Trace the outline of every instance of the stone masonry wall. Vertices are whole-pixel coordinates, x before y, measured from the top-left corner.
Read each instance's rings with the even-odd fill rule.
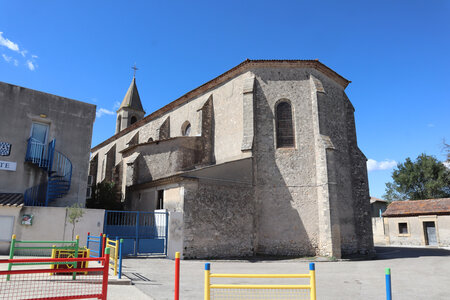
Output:
[[[337,213],[340,230],[341,251],[343,255],[350,254],[371,252],[373,248],[367,175],[366,168],[366,159],[357,146],[353,107],[341,87],[337,85],[332,81],[323,76],[319,79],[325,92],[318,94],[318,100],[320,124],[320,133],[329,137],[334,149],[334,166],[328,166],[334,169],[329,171],[335,172],[337,203],[333,207],[339,209]],[[314,75],[320,77],[317,71]]]
[[[255,125],[254,161],[255,163],[254,178],[256,193],[255,199],[256,215],[255,226],[256,230],[255,253],[270,255],[315,255],[319,240],[316,181],[316,172],[314,163],[314,140],[311,115],[311,95],[308,81],[309,73],[307,69],[254,69],[254,73],[256,77],[255,88]],[[295,148],[276,148],[275,118],[274,116],[276,103],[283,99],[288,100],[292,106],[295,135]]]
[[[253,197],[253,190],[251,186],[238,185],[234,184],[219,184],[215,182],[199,180],[198,182],[191,183],[184,185],[184,247],[183,252],[184,258],[242,257],[253,255],[253,214],[254,210]]]

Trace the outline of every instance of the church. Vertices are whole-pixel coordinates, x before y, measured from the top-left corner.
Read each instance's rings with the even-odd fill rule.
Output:
[[[366,158],[357,144],[353,105],[344,92],[350,81],[317,60],[246,60],[233,68],[189,92],[158,110],[146,115],[134,77],[117,112],[116,131],[114,135],[91,149],[90,173],[95,182],[114,181],[128,210],[143,211],[166,210],[170,213],[169,244],[185,258],[240,257],[260,255],[287,256],[327,256],[339,258],[348,255],[373,253],[373,246]]]

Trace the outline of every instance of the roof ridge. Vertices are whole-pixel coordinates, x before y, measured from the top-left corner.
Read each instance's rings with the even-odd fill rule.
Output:
[[[308,67],[315,68],[331,78],[334,76],[337,83],[346,88],[351,81],[348,80],[333,70],[322,63],[318,59],[312,60],[250,60],[248,58],[234,67],[214,78],[188,92],[180,97],[146,116],[142,119],[131,125],[92,148],[90,152],[93,152],[110,142],[111,142],[144,124],[145,124],[193,98],[206,92],[218,84],[235,77],[245,70],[244,67],[248,65],[258,67],[259,64],[267,65],[267,63],[287,63],[285,64],[294,63],[300,63],[307,64],[302,67]]]

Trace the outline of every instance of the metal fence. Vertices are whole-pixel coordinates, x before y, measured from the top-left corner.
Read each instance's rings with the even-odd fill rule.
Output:
[[[105,211],[104,232],[109,236],[124,239],[123,250],[123,255],[131,254],[135,255],[142,254],[167,254],[168,216],[168,212],[151,212],[129,211]]]
[[[314,263],[310,263],[309,274],[210,274],[210,263],[205,263],[205,275],[204,300],[217,299],[225,299],[229,300],[246,299],[275,299],[310,300],[316,300],[315,271],[315,267]],[[247,282],[251,279],[256,279],[260,280],[265,279],[297,279],[302,278],[309,279],[308,284],[285,284],[287,283],[279,284],[266,283],[250,284],[234,284],[211,284],[211,278],[244,278]]]
[[[61,258],[13,259],[6,259],[0,260],[0,269],[3,269],[2,264],[19,264],[26,265],[26,269],[2,271],[0,271],[0,299],[86,299],[90,298],[107,299],[109,248],[105,250],[105,256],[100,258]],[[59,269],[50,267],[56,264],[62,264],[80,266],[80,267],[71,268],[69,274],[67,269]],[[100,260],[104,265],[97,264],[95,267],[94,263]],[[90,267],[86,267],[86,262],[93,262]],[[34,265],[48,265],[46,266],[39,266],[38,270]],[[72,276],[72,273],[80,274],[75,277]],[[10,276],[10,280],[6,279]]]

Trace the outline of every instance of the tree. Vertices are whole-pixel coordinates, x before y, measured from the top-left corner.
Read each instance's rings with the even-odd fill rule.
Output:
[[[447,144],[444,138],[443,143],[443,149],[446,153],[447,159],[446,157],[446,162],[449,163],[450,163],[450,144]]]
[[[78,203],[76,203],[70,207],[66,208],[68,209],[68,215],[69,223],[73,224],[72,225],[72,242],[74,239],[74,233],[76,224],[76,222],[77,224],[84,214],[84,212],[81,205]]]
[[[86,204],[86,208],[94,208],[114,210],[122,210],[123,208],[116,186],[114,182],[106,181],[97,184],[93,186],[92,195],[92,199],[87,199]]]
[[[450,170],[446,168],[444,164],[432,156],[421,153],[413,163],[409,157],[403,164],[398,164],[392,175],[393,182],[386,183],[386,194],[382,197],[388,201],[407,200],[418,200],[440,198],[450,197]]]

